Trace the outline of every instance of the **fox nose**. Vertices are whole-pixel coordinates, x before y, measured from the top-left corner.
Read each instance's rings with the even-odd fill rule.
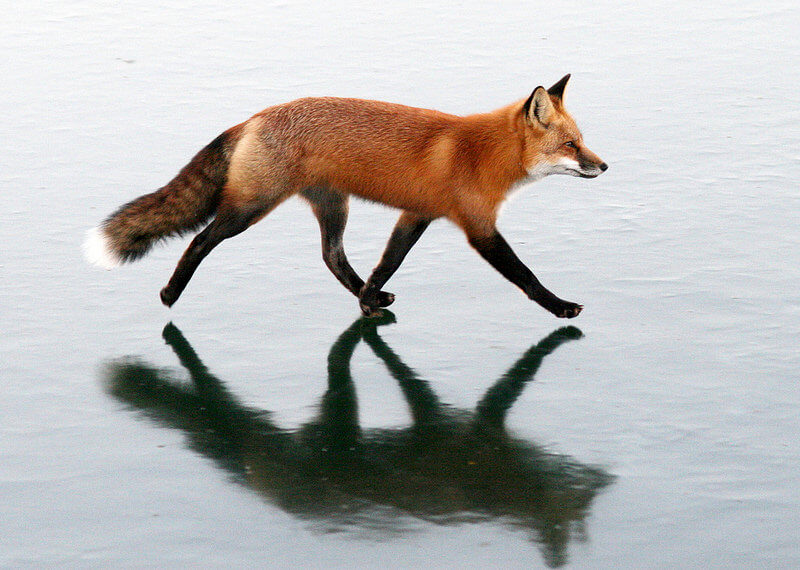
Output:
[[[608,165],[604,162],[599,165],[600,170],[604,172],[608,169]]]

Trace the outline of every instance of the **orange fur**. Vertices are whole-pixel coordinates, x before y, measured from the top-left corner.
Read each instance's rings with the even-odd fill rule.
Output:
[[[493,226],[500,205],[512,187],[526,178],[530,169],[538,163],[564,154],[561,139],[580,139],[580,134],[561,104],[553,104],[556,114],[548,129],[532,123],[523,114],[523,100],[493,112],[460,117],[435,111],[376,101],[330,98],[307,98],[269,108],[257,114],[244,124],[244,133],[232,155],[228,181],[221,199],[236,208],[260,208],[311,187],[321,186],[431,218],[447,217],[470,233]]]
[[[518,259],[494,225],[501,205],[514,185],[555,173],[594,178],[608,167],[585,146],[577,126],[564,107],[563,96],[569,75],[547,90],[538,86],[530,97],[491,112],[460,117],[436,111],[376,101],[327,97],[301,99],[268,108],[222,134],[205,148],[166,186],[126,204],[88,235],[86,251],[89,258],[106,267],[140,258],[159,240],[199,227],[214,214],[214,219],[191,243],[161,295],[163,303],[173,305],[203,258],[223,240],[242,232],[292,195],[299,194],[310,203],[321,227],[324,261],[344,286],[358,297],[363,312],[367,314],[394,301],[394,295],[380,290],[433,219],[446,218],[463,228],[471,245],[493,266],[539,304],[560,317],[575,317],[583,307],[563,300],[550,293]],[[350,266],[341,245],[350,195],[401,209],[402,213],[379,264],[365,283]]]

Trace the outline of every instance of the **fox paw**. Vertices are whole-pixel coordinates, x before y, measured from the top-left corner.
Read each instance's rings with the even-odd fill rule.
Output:
[[[380,291],[377,296],[377,303],[379,307],[386,307],[392,304],[395,300],[395,294],[384,291]]]
[[[366,316],[379,316],[381,313],[379,308],[389,306],[394,302],[395,298],[394,294],[388,292],[370,289],[365,286],[361,291],[359,297],[359,303],[362,313]]]
[[[376,306],[368,305],[362,302],[359,303],[362,314],[366,317],[382,317],[383,313],[382,309]]]
[[[568,318],[570,319],[576,317],[580,314],[584,307],[578,304],[564,301],[552,310],[552,312],[556,317],[561,318]]]
[[[170,286],[165,286],[160,292],[159,296],[162,302],[165,306],[170,307],[177,301],[179,295],[177,295],[168,287]]]

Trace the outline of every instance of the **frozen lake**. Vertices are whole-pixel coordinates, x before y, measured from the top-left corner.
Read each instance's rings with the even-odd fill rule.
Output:
[[[800,9],[796,3],[652,2],[621,10],[616,3],[573,4],[483,3],[357,6],[267,2],[234,8],[190,0],[181,7],[94,2],[40,2],[6,8],[0,28],[2,59],[0,186],[0,327],[0,567],[576,567],[800,567],[800,390],[798,386],[800,326]],[[82,262],[82,234],[122,203],[162,185],[218,133],[267,106],[313,94],[385,100],[461,114],[497,109],[570,72],[567,103],[589,146],[611,165],[596,181],[554,176],[523,188],[506,207],[498,226],[517,253],[552,291],[587,307],[576,320],[559,321],[531,302],[470,249],[460,231],[445,221],[434,222],[386,288],[398,295],[387,318],[360,322],[357,301],[338,284],[320,260],[317,223],[305,204],[293,198],[247,232],[222,244],[205,260],[177,305],[166,310],[157,299],[189,239],[174,240],[137,263],[107,273]],[[362,276],[376,264],[397,214],[381,206],[355,202],[345,238],[349,259]]]

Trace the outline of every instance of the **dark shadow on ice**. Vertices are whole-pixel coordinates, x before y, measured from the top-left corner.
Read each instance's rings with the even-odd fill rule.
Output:
[[[576,327],[560,328],[530,348],[486,393],[474,411],[458,410],[441,403],[429,384],[417,376],[378,335],[377,328],[394,320],[388,310],[382,319],[358,319],[338,337],[328,354],[328,388],[321,401],[318,416],[297,431],[283,429],[271,422],[269,412],[244,406],[206,367],[178,329],[169,323],[162,335],[189,374],[191,383],[176,379],[175,375],[140,362],[120,361],[110,364],[105,377],[108,392],[162,426],[181,429],[188,436],[190,446],[289,514],[323,525],[329,531],[356,528],[401,532],[412,517],[441,525],[493,520],[525,531],[540,547],[548,566],[565,564],[569,539],[585,539],[584,523],[595,495],[613,479],[600,468],[584,465],[567,456],[548,452],[535,444],[512,437],[504,428],[505,417],[546,356],[563,344],[582,336]],[[356,393],[350,370],[350,359],[362,339],[395,377],[411,409],[412,426],[402,429],[360,429]]]

